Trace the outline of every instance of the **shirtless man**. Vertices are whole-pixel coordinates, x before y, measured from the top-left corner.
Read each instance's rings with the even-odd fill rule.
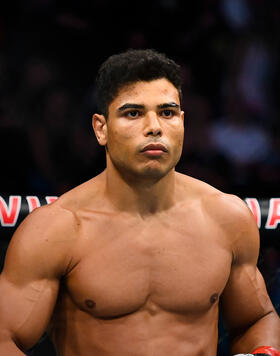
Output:
[[[263,279],[256,266],[259,248],[258,228],[247,206],[237,197],[225,194],[203,182],[176,172],[174,168],[181,155],[184,129],[184,114],[181,108],[180,69],[173,61],[152,50],[134,50],[110,57],[100,68],[97,83],[100,111],[93,115],[93,127],[98,141],[106,150],[107,168],[101,174],[60,197],[55,203],[38,209],[29,215],[14,234],[7,252],[4,269],[0,281],[0,355],[11,356],[21,355],[39,339],[45,330],[51,335],[58,356],[213,356],[217,354],[218,312],[220,306],[230,334],[232,353],[262,353],[276,356],[280,347],[280,322],[268,296]]]

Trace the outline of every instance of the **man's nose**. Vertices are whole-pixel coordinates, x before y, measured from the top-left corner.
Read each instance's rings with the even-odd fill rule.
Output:
[[[162,128],[160,124],[160,119],[156,113],[152,112],[148,112],[145,117],[144,120],[144,135],[147,136],[162,136]]]

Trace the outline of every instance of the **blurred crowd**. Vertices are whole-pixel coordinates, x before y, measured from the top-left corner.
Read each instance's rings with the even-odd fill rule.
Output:
[[[181,64],[184,83],[183,108],[186,114],[186,137],[182,158],[177,167],[179,171],[201,179],[224,191],[243,196],[269,197],[276,194],[280,177],[279,71],[280,8],[277,1],[253,0],[202,0],[195,3],[181,0],[159,0],[132,5],[129,1],[80,1],[29,0],[2,5],[0,17],[0,137],[2,156],[1,192],[5,194],[20,193],[55,194],[59,195],[102,171],[105,166],[105,154],[98,145],[91,128],[91,117],[95,110],[95,96],[94,79],[98,67],[107,56],[129,48],[154,48],[165,53]]]

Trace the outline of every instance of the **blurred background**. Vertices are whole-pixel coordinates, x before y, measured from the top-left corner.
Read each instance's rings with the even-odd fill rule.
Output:
[[[131,48],[153,48],[168,55],[182,66],[183,84],[183,108],[186,114],[186,134],[182,158],[177,167],[178,171],[201,179],[225,192],[235,194],[242,198],[253,197],[266,199],[279,196],[280,168],[280,2],[275,0],[201,0],[193,1],[175,0],[133,1],[93,0],[27,0],[23,1],[2,1],[0,7],[0,136],[1,160],[0,195],[59,195],[98,174],[105,168],[105,156],[102,148],[98,146],[91,127],[91,117],[96,108],[94,79],[99,66],[109,55]],[[278,310],[280,299],[280,254],[278,228],[269,243],[262,243],[260,266],[268,285],[269,292]],[[49,343],[43,340],[40,351],[34,349],[32,355],[53,355]],[[221,332],[219,354],[226,356],[226,336]],[[3,256],[6,247],[0,236]]]

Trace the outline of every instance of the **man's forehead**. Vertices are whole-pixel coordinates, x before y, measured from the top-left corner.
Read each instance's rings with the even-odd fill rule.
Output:
[[[144,105],[153,104],[158,105],[163,104],[167,102],[173,102],[179,105],[179,93],[173,84],[163,77],[162,79],[158,79],[147,82],[141,81],[128,84],[120,88],[116,97],[111,104],[114,106],[120,107],[127,103],[133,103],[146,106]]]

